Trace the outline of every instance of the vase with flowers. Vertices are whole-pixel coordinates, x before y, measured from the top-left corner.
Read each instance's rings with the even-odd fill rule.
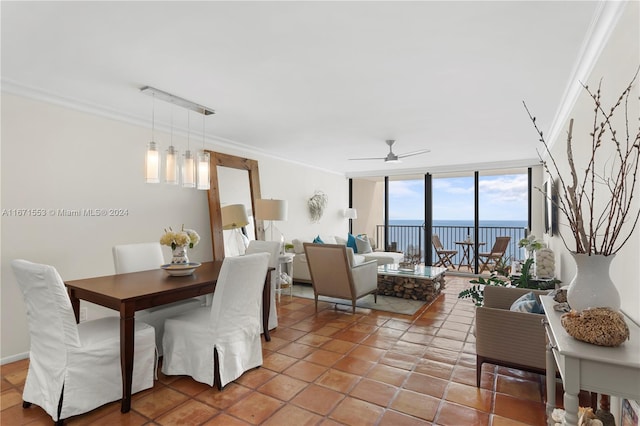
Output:
[[[171,264],[181,265],[184,264],[189,264],[187,249],[195,247],[199,243],[200,238],[196,231],[189,229],[185,229],[183,224],[180,231],[173,231],[170,226],[168,231],[166,229],[160,240],[161,244],[171,247],[172,251],[172,259]]]
[[[630,238],[638,222],[640,210],[632,201],[637,192],[636,184],[638,173],[640,146],[640,130],[631,128],[630,123],[637,123],[638,118],[629,119],[630,101],[633,102],[632,88],[638,76],[637,72],[612,106],[607,110],[601,103],[601,81],[595,92],[583,84],[584,88],[593,102],[595,117],[589,125],[588,138],[579,140],[581,144],[590,143],[591,149],[582,164],[575,159],[572,144],[574,119],[570,120],[567,134],[566,149],[569,175],[563,174],[533,116],[525,104],[525,108],[544,147],[545,158],[540,154],[543,166],[547,173],[557,176],[559,191],[557,199],[551,200],[566,219],[569,236],[561,232],[560,236],[565,246],[571,253],[577,265],[577,272],[569,287],[567,298],[572,309],[580,311],[589,307],[609,307],[615,310],[620,309],[620,296],[609,275],[610,262]],[[614,120],[614,114],[621,105],[624,111],[623,116]]]

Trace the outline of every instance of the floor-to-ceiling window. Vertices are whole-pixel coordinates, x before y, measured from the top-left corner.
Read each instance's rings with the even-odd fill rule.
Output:
[[[474,203],[475,197],[473,173],[458,173],[456,174],[440,174],[432,178],[432,233],[437,236],[445,250],[455,250],[458,252],[450,258],[458,270],[465,272],[471,272],[474,258],[475,225],[474,220],[475,214]],[[441,257],[434,250],[432,257],[432,264],[437,264]]]
[[[424,261],[423,250],[424,246],[425,188],[423,177],[411,178],[401,178],[389,179],[388,185],[389,191],[388,195],[389,217],[389,231],[388,235],[390,248],[405,253],[406,259],[420,263]]]
[[[502,261],[506,264],[510,264],[512,260],[522,260],[521,250],[518,246],[518,241],[524,237],[529,226],[528,220],[529,204],[529,186],[527,170],[521,171],[510,171],[506,173],[485,172],[479,173],[479,233],[478,238],[486,244],[480,251],[488,252],[496,243],[498,237],[509,238],[508,244]]]

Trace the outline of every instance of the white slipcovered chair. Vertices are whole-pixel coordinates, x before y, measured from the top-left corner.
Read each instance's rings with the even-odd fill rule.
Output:
[[[257,253],[248,255],[225,258],[219,274],[211,304],[166,320],[163,341],[164,358],[161,372],[167,375],[188,375],[198,382],[214,385],[221,389],[228,383],[238,378],[246,371],[262,364],[261,330],[262,322],[261,302],[266,274],[268,269],[269,253]]]
[[[150,242],[148,243],[139,243],[119,245],[114,246],[112,250],[114,265],[116,274],[135,272],[157,269],[165,263],[160,242]],[[206,302],[204,296],[201,298],[192,298],[154,307],[136,312],[136,319],[140,320],[154,327],[156,335],[156,345],[161,356],[162,354],[162,340],[165,319],[183,312],[199,308]]]
[[[369,294],[374,293],[374,302],[377,302],[377,262],[373,260],[356,264],[352,249],[341,244],[322,244],[304,243],[304,247],[310,272],[315,299],[315,307],[317,313],[318,295],[330,297],[351,300],[353,313],[355,313],[357,299]]]
[[[250,254],[264,252],[269,253],[270,255],[269,267],[273,267],[274,269],[271,273],[271,283],[270,306],[268,326],[269,330],[275,329],[278,325],[277,308],[275,300],[275,296],[277,284],[277,280],[280,272],[278,267],[281,244],[279,242],[271,241],[267,241],[251,240],[247,248],[245,254]]]
[[[122,385],[120,357],[120,320],[116,316],[76,323],[72,305],[62,279],[54,267],[34,263],[24,260],[13,260],[11,264],[24,298],[30,335],[30,362],[23,393],[23,407],[27,409],[32,403],[41,406],[60,426],[65,418],[87,412],[105,404],[122,398]],[[132,393],[153,387],[156,362],[156,354],[154,330],[150,325],[135,321],[135,345]]]

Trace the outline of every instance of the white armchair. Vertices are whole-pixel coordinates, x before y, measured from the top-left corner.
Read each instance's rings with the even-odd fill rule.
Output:
[[[120,359],[120,320],[116,317],[108,317],[76,324],[74,312],[63,281],[53,266],[36,264],[25,260],[13,260],[11,264],[24,297],[31,343],[29,358],[29,367],[23,393],[23,407],[28,408],[32,403],[38,405],[50,415],[57,424],[62,425],[63,419],[90,411],[105,404],[122,398],[122,385]],[[132,393],[153,387],[156,359],[154,329],[147,324],[135,321],[135,344]]]
[[[317,313],[318,295],[351,300],[353,312],[355,313],[356,300],[368,294],[374,293],[374,299],[377,303],[377,262],[373,260],[357,264],[355,262],[352,249],[340,244],[322,244],[304,243],[304,248],[310,272],[315,299],[315,308]]]

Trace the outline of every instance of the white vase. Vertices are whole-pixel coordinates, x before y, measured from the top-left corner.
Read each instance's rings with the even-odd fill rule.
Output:
[[[187,245],[183,245],[185,246],[177,246],[173,249],[172,250],[172,259],[171,263],[174,264],[188,264],[189,260],[187,256]]]
[[[618,311],[620,307],[620,296],[609,274],[610,264],[615,255],[606,256],[602,255],[594,255],[571,253],[576,263],[577,268],[575,276],[569,285],[567,296],[568,303],[571,308],[578,311],[591,307],[608,307]]]

